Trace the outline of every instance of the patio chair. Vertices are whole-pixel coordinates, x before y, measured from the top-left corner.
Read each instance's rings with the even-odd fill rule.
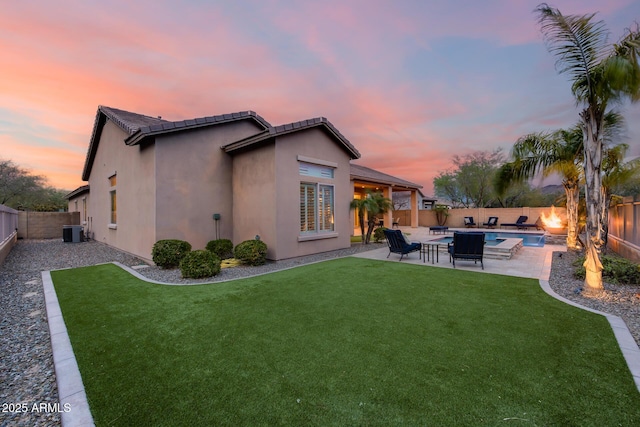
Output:
[[[478,225],[474,222],[474,218],[471,216],[467,216],[465,217],[464,218],[464,223],[465,227],[469,228],[470,227],[475,227]]]
[[[407,242],[404,236],[400,230],[385,229],[384,232],[389,248],[389,253],[387,259],[391,253],[396,253],[401,254],[400,261],[402,260],[403,256],[416,251],[420,251],[422,246],[421,243],[416,242],[416,243]]]
[[[538,224],[533,224],[525,223],[526,220],[527,222],[528,216],[523,215],[518,218],[515,223],[504,223],[500,225],[503,226],[512,226],[521,229],[534,228],[539,229],[539,228]]]
[[[399,226],[399,222],[400,218],[392,218],[392,228],[398,228]]]
[[[498,218],[499,217],[492,216],[490,217],[489,217],[488,221],[483,223],[483,226],[490,228],[493,228],[497,226]]]
[[[476,265],[479,260],[484,271],[483,260],[483,255],[485,240],[485,234],[481,232],[454,232],[453,242],[448,245],[448,249],[450,256],[450,263],[452,260],[454,268],[456,259],[469,260],[473,260]]]

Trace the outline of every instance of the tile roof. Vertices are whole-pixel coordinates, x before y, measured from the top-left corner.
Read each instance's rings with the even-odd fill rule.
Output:
[[[351,164],[350,174],[352,179],[357,180],[375,183],[385,184],[410,189],[421,189],[423,186],[378,171],[364,166]]]
[[[89,185],[85,185],[77,188],[66,195],[65,198],[68,200],[72,198],[88,192],[90,191],[90,189]]]
[[[158,135],[215,125],[234,121],[247,119],[252,120],[264,129],[268,129],[272,126],[259,115],[252,111],[248,111],[177,121],[168,121],[158,117],[153,117],[101,105],[98,107],[82,176],[83,180],[88,181],[99,141],[99,136],[108,118],[128,134],[123,143],[129,145],[137,145]]]
[[[360,158],[361,155],[345,136],[340,133],[324,116],[300,121],[268,128],[264,131],[256,135],[226,145],[222,147],[228,153],[243,149],[269,140],[275,137],[316,127],[320,127],[341,144],[350,155],[352,159]]]
[[[162,134],[190,129],[210,126],[239,120],[252,119],[254,120],[265,129],[271,127],[269,123],[256,113],[252,111],[244,111],[234,113],[203,117],[192,119],[169,122],[171,121],[162,120],[140,127],[124,141],[128,145],[137,145],[147,138]]]

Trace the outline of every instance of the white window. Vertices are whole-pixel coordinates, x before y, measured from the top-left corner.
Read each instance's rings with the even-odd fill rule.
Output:
[[[301,234],[312,233],[334,232],[334,186],[325,184],[315,183],[303,183],[300,184],[300,230]]]
[[[117,207],[116,186],[117,182],[116,175],[109,176],[110,190],[110,228],[114,228],[117,223]]]
[[[322,165],[309,163],[305,162],[299,162],[299,174],[303,176],[307,176],[319,178],[327,178],[331,179],[334,178],[334,168],[329,166]]]

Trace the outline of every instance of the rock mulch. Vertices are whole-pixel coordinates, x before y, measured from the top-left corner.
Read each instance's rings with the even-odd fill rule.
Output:
[[[145,264],[140,259],[96,242],[75,244],[65,243],[59,240],[19,241],[0,268],[0,355],[0,403],[17,411],[0,412],[0,427],[27,426],[60,426],[60,414],[54,410],[59,401],[56,384],[40,271],[83,266],[115,261],[131,267]],[[588,307],[620,316],[624,319],[640,346],[640,286],[625,286],[606,284],[606,290],[599,299],[586,298],[574,292],[583,284],[574,278],[572,263],[575,255],[570,253],[554,253],[550,282],[552,289],[561,296]],[[224,270],[215,279],[197,280],[183,280],[178,270],[165,270],[155,267],[143,268],[137,271],[151,279],[164,282],[184,284],[227,280],[279,270],[383,247],[382,243],[367,246],[355,245],[348,249],[276,262],[271,262],[259,267],[238,267]]]
[[[583,306],[621,317],[625,322],[636,342],[640,347],[640,285],[624,285],[604,282],[604,291],[598,297],[585,297],[579,291],[583,286],[583,281],[574,277],[573,272],[575,268],[573,264],[580,255],[576,252],[570,251],[566,252],[554,252],[549,284],[558,295],[575,302]]]

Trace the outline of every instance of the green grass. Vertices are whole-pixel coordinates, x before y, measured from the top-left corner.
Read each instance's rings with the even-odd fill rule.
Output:
[[[187,425],[452,425],[567,426],[640,425],[640,397],[606,319],[556,301],[544,293],[535,280],[353,258],[345,258],[238,281],[198,286],[164,286],[145,283],[112,265],[58,271],[51,273],[97,425]]]

